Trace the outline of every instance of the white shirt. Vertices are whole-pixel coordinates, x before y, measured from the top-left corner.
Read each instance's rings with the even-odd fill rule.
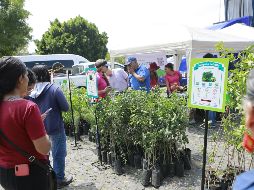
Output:
[[[115,90],[121,92],[127,89],[128,88],[128,84],[127,79],[128,81],[128,75],[123,69],[117,68],[116,69],[112,69],[112,75],[107,77],[109,78],[108,79],[111,87]]]

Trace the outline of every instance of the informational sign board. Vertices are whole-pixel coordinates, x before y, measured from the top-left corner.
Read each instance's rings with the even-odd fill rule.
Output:
[[[166,54],[162,52],[158,52],[158,53],[139,54],[131,55],[126,56],[126,60],[125,61],[127,62],[128,57],[134,57],[136,58],[138,63],[141,64],[145,65],[148,69],[149,67],[149,65],[153,62],[154,62],[164,70],[164,65],[168,64],[167,63],[167,61]]]
[[[86,69],[86,81],[87,93],[88,97],[93,98],[98,98],[98,93],[97,80],[97,76],[96,72],[97,74],[96,68],[88,68],[90,69]]]
[[[227,89],[228,69],[229,60],[222,58],[195,58],[191,60],[190,69],[189,87],[188,94],[189,92],[188,105],[190,107],[220,112],[225,112],[226,93]]]

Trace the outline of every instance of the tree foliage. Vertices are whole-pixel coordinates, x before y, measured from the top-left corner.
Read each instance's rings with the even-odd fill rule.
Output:
[[[28,17],[30,13],[26,10],[24,8],[24,0],[0,0],[0,57],[4,56],[5,55],[12,55],[16,54],[27,45],[31,37],[30,33],[32,30],[26,22],[26,20]]]
[[[123,56],[119,57],[115,57],[114,60],[116,62],[123,64],[125,64],[125,57]],[[105,59],[108,61],[112,60],[111,59],[109,51],[106,55]]]
[[[91,61],[95,61],[97,59],[101,58],[105,58],[107,51],[107,47],[106,47],[108,40],[107,34],[105,32],[99,33],[99,31],[95,24],[89,22],[80,16],[74,18],[62,23],[57,19],[50,23],[50,27],[48,31],[44,33],[41,40],[37,40],[35,41],[37,48],[36,52],[40,54],[49,54],[64,53],[77,54],[83,56]]]
[[[228,98],[227,105],[231,110],[227,116],[227,117],[223,118],[222,123],[224,130],[225,139],[227,144],[233,146],[242,152],[242,142],[243,134],[245,130],[245,117],[243,105],[243,100],[246,94],[246,83],[248,76],[249,72],[254,68],[254,46],[251,46],[239,53],[236,58],[232,52],[235,50],[231,49],[225,48],[223,43],[217,44],[217,50],[221,52],[221,57],[228,57],[230,62],[234,63],[234,69],[229,71],[230,75],[228,79],[228,84],[227,88]]]

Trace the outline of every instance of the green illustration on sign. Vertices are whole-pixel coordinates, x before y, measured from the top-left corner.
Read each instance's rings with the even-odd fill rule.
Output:
[[[188,95],[189,93],[188,104],[189,107],[220,112],[225,112],[226,92],[227,88],[228,70],[228,66],[229,60],[222,58],[195,58],[191,60],[190,68],[189,85]]]
[[[212,72],[210,71],[208,72],[203,72],[202,79],[203,82],[215,82],[216,80],[216,78],[214,77]]]

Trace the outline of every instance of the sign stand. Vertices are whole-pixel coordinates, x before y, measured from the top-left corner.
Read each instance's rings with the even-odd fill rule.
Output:
[[[205,178],[206,162],[207,148],[207,144],[208,128],[208,112],[210,111],[206,110],[205,111],[205,127],[204,140],[203,155],[203,162],[202,171],[202,175],[201,190],[204,190],[205,186]]]
[[[70,104],[71,112],[72,120],[72,124],[69,130],[70,137],[73,131],[74,135],[74,147],[78,149],[79,149],[79,145],[77,143],[77,137],[75,132],[74,119],[73,106],[72,101],[72,97],[71,88],[69,74],[68,70],[67,69],[67,74],[68,84],[69,92]]]
[[[224,58],[195,58],[191,60],[190,67],[189,72],[190,70],[189,92],[188,105],[189,107],[201,109],[205,110],[205,126],[204,141],[203,156],[202,177],[201,186],[201,190],[205,190],[206,167],[207,147],[208,125],[208,112],[211,111],[221,112],[225,112],[226,96],[227,86],[228,70],[228,66],[229,60]]]
[[[86,74],[86,79],[87,95],[90,99],[91,97],[91,104],[95,104],[95,111],[94,109],[96,127],[96,146],[98,158],[102,166],[101,144],[100,143],[100,136],[98,124],[97,107],[100,102],[97,101],[98,95],[97,77],[97,70],[94,68],[89,68],[85,70]]]
[[[96,130],[96,146],[99,160],[102,166],[102,160],[101,149],[100,136],[98,124],[97,109],[97,102],[95,105],[95,116]]]

